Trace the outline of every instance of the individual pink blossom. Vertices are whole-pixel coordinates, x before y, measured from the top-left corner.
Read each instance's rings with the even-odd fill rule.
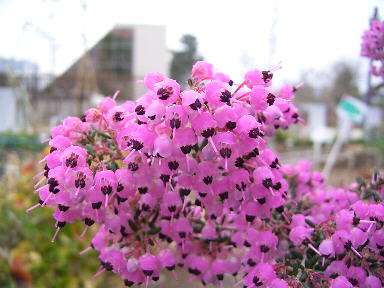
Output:
[[[192,78],[199,82],[204,80],[208,80],[212,79],[213,75],[213,65],[207,62],[203,61],[198,61],[193,65],[191,74]],[[221,78],[221,80],[226,80],[225,78]]]

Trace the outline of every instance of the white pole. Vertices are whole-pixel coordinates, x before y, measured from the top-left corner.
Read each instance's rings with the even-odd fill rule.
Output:
[[[317,140],[313,141],[313,161],[316,167],[319,167],[319,164],[321,160],[321,147],[322,143],[323,142]]]
[[[341,148],[348,138],[350,131],[352,127],[352,123],[351,120],[346,117],[340,117],[339,120],[339,125],[338,134],[337,134],[335,143],[333,145],[329,154],[323,170],[322,172],[325,177],[329,177],[329,176],[338,157],[341,151]]]

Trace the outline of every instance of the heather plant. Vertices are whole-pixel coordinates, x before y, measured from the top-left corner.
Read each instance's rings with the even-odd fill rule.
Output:
[[[283,273],[296,276],[293,280],[299,288],[304,282],[304,287],[376,287],[383,287],[384,274],[383,267],[384,252],[383,248],[384,232],[383,228],[384,212],[384,206],[382,202],[384,183],[383,175],[376,172],[370,181],[360,179],[349,187],[341,188],[327,186],[319,173],[312,171],[310,163],[306,161],[302,161],[295,165],[285,165],[282,169],[290,184],[290,189],[291,196],[285,207],[285,220],[289,226],[278,230],[280,234],[279,241],[287,240],[288,252],[284,256],[282,268]]]
[[[382,178],[378,173],[370,186],[356,185],[347,189],[328,187],[319,173],[313,172],[308,162],[282,166],[277,155],[268,145],[269,139],[279,130],[301,121],[293,101],[296,87],[286,85],[276,91],[272,87],[272,80],[277,68],[266,71],[254,70],[247,72],[242,83],[236,83],[225,74],[215,71],[210,63],[199,61],[193,67],[188,89],[182,91],[178,82],[157,73],[148,74],[142,81],[148,91],[136,101],[116,102],[117,93],[112,97],[105,98],[97,107],[87,110],[81,118],[69,117],[51,131],[50,152],[42,161],[44,168],[36,185],[40,201],[27,211],[46,206],[53,208],[56,225],[53,242],[67,224],[82,221],[84,226],[83,237],[91,225],[97,228],[89,247],[82,252],[97,251],[100,263],[96,276],[105,271],[112,271],[122,278],[126,286],[142,285],[146,287],[157,281],[165,271],[175,274],[178,269],[185,269],[194,278],[206,285],[222,286],[224,279],[234,278],[234,285],[251,288],[258,287],[282,288],[287,287],[381,287],[384,208],[382,202]]]
[[[362,37],[361,51],[361,55],[366,57],[371,60],[371,73],[376,76],[384,78],[384,22],[377,19],[371,21],[369,29],[365,31]]]

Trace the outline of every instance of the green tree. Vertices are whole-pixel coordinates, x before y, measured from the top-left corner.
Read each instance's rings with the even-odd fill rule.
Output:
[[[179,83],[186,84],[192,67],[195,62],[203,59],[198,53],[198,42],[195,36],[188,34],[182,36],[180,41],[183,45],[183,48],[179,51],[172,51],[173,56],[170,67],[170,73],[171,77],[179,82]]]
[[[360,97],[360,94],[358,86],[358,75],[356,67],[347,62],[340,61],[334,64],[331,70],[331,77],[330,86],[327,93],[329,97],[333,100],[334,104],[338,103],[344,94],[351,95],[356,97]]]

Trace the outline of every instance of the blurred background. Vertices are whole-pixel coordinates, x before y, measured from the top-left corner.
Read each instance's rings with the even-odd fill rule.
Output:
[[[183,83],[187,81],[190,69],[195,61],[203,59],[213,63],[217,69],[229,74],[236,80],[240,80],[245,71],[253,68],[268,69],[280,64],[284,67],[275,73],[275,84],[289,83],[300,86],[296,100],[304,122],[290,130],[278,133],[272,144],[285,163],[305,158],[313,161],[316,168],[330,175],[330,183],[344,186],[359,176],[368,176],[373,170],[382,168],[384,163],[384,128],[383,124],[384,98],[383,79],[369,74],[369,60],[360,56],[361,35],[369,27],[370,19],[384,17],[384,0],[349,1],[345,0],[199,1],[111,0],[107,1],[73,0],[0,0],[0,29],[2,37],[0,48],[0,287],[121,287],[121,282],[114,276],[106,273],[96,279],[92,277],[98,267],[96,255],[81,257],[77,253],[87,246],[90,238],[76,241],[83,227],[70,225],[62,231],[56,244],[50,244],[54,223],[47,209],[36,210],[29,216],[24,210],[38,201],[33,191],[33,177],[39,168],[37,163],[47,151],[42,141],[48,138],[50,128],[68,115],[81,115],[85,109],[98,103],[102,97],[121,89],[120,100],[137,98],[143,93],[143,87],[139,82],[147,72],[157,71],[169,75]],[[157,287],[172,287],[162,283]]]

